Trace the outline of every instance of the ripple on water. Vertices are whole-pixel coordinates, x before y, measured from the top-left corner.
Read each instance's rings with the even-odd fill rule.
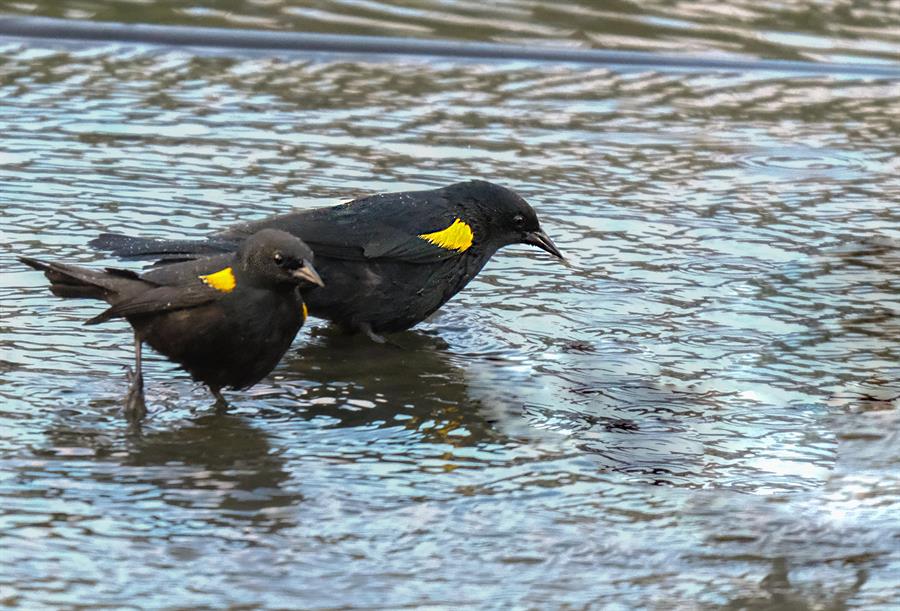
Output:
[[[764,172],[768,177],[777,176],[788,179],[802,180],[806,179],[847,180],[858,180],[866,174],[866,160],[858,158],[854,159],[852,154],[842,154],[825,150],[805,149],[790,151],[776,149],[749,153],[738,161],[754,171]]]

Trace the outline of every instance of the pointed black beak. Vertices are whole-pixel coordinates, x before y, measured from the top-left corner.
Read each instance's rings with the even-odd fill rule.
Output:
[[[320,287],[325,287],[324,283],[310,261],[304,260],[304,265],[292,271],[291,274],[294,278],[316,285]]]
[[[522,242],[528,244],[536,246],[556,257],[562,260],[565,260],[563,256],[551,239],[541,230],[528,232],[523,235]]]

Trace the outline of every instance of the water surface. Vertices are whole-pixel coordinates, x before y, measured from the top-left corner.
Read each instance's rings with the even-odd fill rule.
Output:
[[[603,606],[673,608],[761,606],[891,608],[900,596],[900,318],[900,173],[896,82],[852,78],[590,69],[529,64],[205,57],[182,51],[106,46],[64,50],[47,43],[8,43],[0,49],[0,200],[3,232],[0,346],[0,602],[25,608],[70,606],[330,608]],[[50,297],[42,278],[14,260],[21,253],[96,265],[114,263],[84,246],[100,230],[196,237],[238,221],[380,191],[433,187],[472,177],[488,178],[519,190],[538,210],[547,231],[571,260],[566,267],[525,246],[503,249],[474,283],[430,320],[385,346],[336,334],[314,320],[272,376],[248,392],[230,394],[232,411],[216,415],[207,392],[157,356],[146,363],[150,417],[139,430],[120,417],[131,338],[124,323],[83,328],[100,306]],[[516,14],[527,27],[503,29],[471,3],[327,3],[303,9],[280,3],[179,3],[1,3],[2,9],[86,18],[302,29],[422,36],[533,40],[600,47],[627,35],[641,50],[682,41],[672,31],[699,32],[701,50],[790,57],[859,55],[859,61],[897,60],[894,14],[887,10],[823,9],[832,19],[826,29],[808,9],[732,5],[733,16],[675,5],[639,12],[629,5],[598,15],[592,4],[504,3],[496,15]],[[795,32],[773,43],[772,30]]]

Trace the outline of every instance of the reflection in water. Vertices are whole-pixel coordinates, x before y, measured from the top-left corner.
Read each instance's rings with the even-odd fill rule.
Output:
[[[166,472],[162,488],[171,490],[164,496],[167,502],[197,506],[205,502],[197,494],[206,489],[219,510],[219,519],[226,521],[243,518],[259,523],[272,522],[268,527],[274,531],[290,524],[283,521],[291,514],[275,511],[280,507],[286,507],[302,501],[301,495],[281,488],[290,478],[277,454],[270,446],[264,432],[254,427],[244,418],[215,414],[194,419],[189,425],[170,431],[140,432],[130,439],[125,465],[139,467],[147,474],[149,467],[164,467]],[[189,468],[181,473],[173,464],[180,463]],[[178,495],[179,489],[189,492],[183,498]]]
[[[830,611],[839,611],[856,607],[849,604],[849,600],[858,594],[867,581],[868,575],[866,569],[856,569],[856,580],[840,592],[829,591],[812,593],[804,592],[795,588],[789,580],[789,565],[785,558],[774,558],[769,574],[758,584],[763,592],[755,596],[741,596],[728,601],[721,609],[727,610],[756,611],[802,611],[816,609],[826,609]]]
[[[725,5],[708,0],[689,3],[672,3],[659,0],[601,6],[591,2],[563,0],[524,3],[513,0],[484,4],[461,0],[434,2],[430,0],[383,1],[369,0],[324,1],[300,4],[286,0],[247,2],[232,0],[193,0],[188,8],[178,0],[159,0],[136,9],[132,0],[80,0],[61,3],[51,0],[38,0],[26,3],[15,0],[0,0],[0,13],[25,14],[105,21],[162,23],[335,33],[454,39],[658,51],[676,54],[746,54],[788,59],[841,60],[898,60],[900,47],[892,34],[900,24],[900,19],[890,3],[871,3],[859,6],[843,3],[822,3],[809,0],[768,3],[762,8],[750,0],[735,0]]]
[[[871,355],[884,354],[887,358],[891,349],[900,343],[900,241],[874,236],[866,241],[844,245],[834,253],[827,253],[818,263],[829,276],[830,285],[839,282],[843,285],[840,291],[841,299],[838,322],[842,333],[848,336],[868,337],[873,340],[867,351]],[[900,214],[893,209],[890,214],[896,222],[900,225]],[[873,295],[878,295],[878,300],[873,299]]]
[[[499,443],[502,439],[484,418],[470,397],[464,369],[448,352],[448,345],[438,337],[412,331],[391,336],[391,343],[379,345],[364,337],[346,336],[333,328],[320,329],[288,359],[290,375],[302,385],[302,397],[306,405],[301,413],[306,418],[327,418],[329,427],[402,428],[416,433],[415,439],[421,443],[446,444],[450,446],[475,446],[488,443]]]
[[[210,528],[236,521],[247,521],[263,532],[275,531],[290,525],[289,514],[278,510],[302,502],[302,496],[288,485],[291,476],[284,469],[283,461],[269,444],[266,434],[244,418],[222,414],[211,414],[175,423],[173,428],[155,429],[151,426],[134,425],[122,438],[111,440],[107,434],[99,435],[95,423],[88,420],[82,429],[62,420],[46,432],[49,447],[40,451],[41,456],[66,456],[73,447],[80,453],[91,452],[103,462],[112,461],[120,466],[116,469],[101,468],[94,473],[100,484],[109,484],[111,476],[127,488],[140,488],[162,502],[191,511]]]

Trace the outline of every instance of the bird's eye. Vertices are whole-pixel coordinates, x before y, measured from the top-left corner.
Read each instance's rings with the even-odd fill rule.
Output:
[[[524,226],[525,222],[525,218],[521,215],[517,215],[513,217],[513,223],[516,228],[521,228]]]
[[[276,264],[276,265],[281,266],[284,264],[285,260],[282,254],[280,253],[275,253],[273,259]]]

